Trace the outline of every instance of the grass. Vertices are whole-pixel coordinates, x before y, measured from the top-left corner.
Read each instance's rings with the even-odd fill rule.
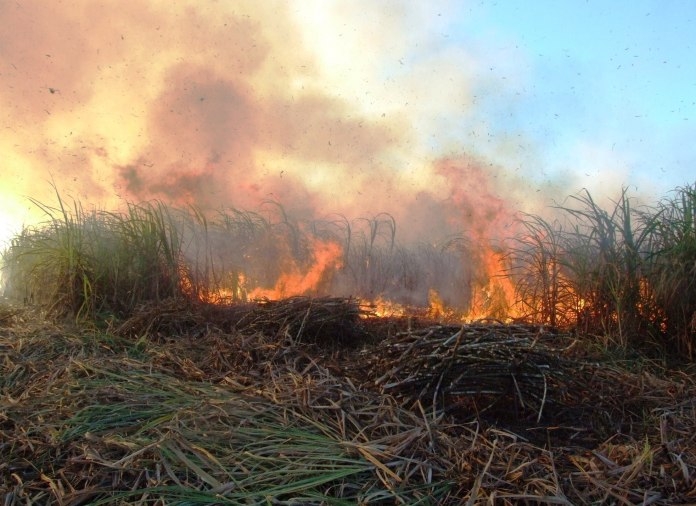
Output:
[[[125,315],[145,300],[161,300],[179,295],[181,291],[181,256],[182,246],[174,218],[168,209],[161,203],[139,205],[129,204],[125,214],[84,210],[77,202],[73,203],[72,212],[67,209],[62,199],[58,196],[58,207],[54,208],[36,203],[47,215],[49,221],[37,227],[25,229],[13,239],[3,258],[6,283],[6,294],[11,298],[37,303],[57,315],[70,315],[78,319],[94,319],[101,314]]]
[[[676,189],[674,195],[651,207],[635,208],[626,188],[610,210],[600,207],[587,192],[571,197],[566,205],[558,207],[559,217],[550,222],[539,216],[524,216],[525,234],[519,236],[510,254],[514,265],[511,273],[516,279],[520,301],[526,307],[525,314],[534,321],[556,325],[574,325],[583,332],[606,336],[606,345],[625,349],[633,347],[660,349],[664,352],[694,357],[696,301],[696,233],[693,214],[696,210],[696,185]]]
[[[169,207],[160,202],[127,203],[124,212],[86,211],[78,202],[66,203],[58,194],[56,207],[34,202],[46,215],[46,222],[21,231],[3,253],[5,292],[10,299],[39,304],[58,316],[67,316],[86,321],[115,317],[124,318],[140,305],[175,298],[245,302],[258,293],[274,293],[276,298],[293,295],[349,295],[372,300],[380,297],[408,305],[427,305],[429,290],[434,289],[452,306],[464,311],[471,300],[472,282],[466,259],[471,256],[463,238],[447,238],[440,243],[421,243],[409,248],[396,241],[396,223],[390,215],[380,214],[373,218],[350,221],[344,217],[310,222],[294,221],[278,203],[267,202],[260,213],[226,208],[209,217],[197,208],[178,209]],[[293,272],[297,278],[315,270],[316,282],[296,293],[283,285],[284,276]],[[316,253],[330,244],[338,247],[340,258],[323,266]]]
[[[57,206],[34,202],[46,215],[46,222],[19,233],[3,253],[4,292],[13,300],[37,303],[55,315],[89,321],[125,318],[141,305],[173,298],[242,303],[259,296],[279,298],[295,295],[334,295],[386,300],[406,306],[425,307],[435,299],[450,314],[485,316],[500,319],[512,316],[522,320],[565,328],[574,327],[586,334],[601,336],[605,345],[625,350],[640,347],[693,357],[696,352],[696,185],[681,187],[653,206],[636,206],[626,187],[608,208],[599,205],[587,191],[572,196],[552,210],[553,218],[522,214],[519,233],[507,251],[486,251],[487,256],[508,256],[509,270],[501,275],[515,285],[515,299],[490,280],[496,274],[485,270],[486,260],[465,235],[406,245],[399,243],[395,219],[387,213],[352,221],[342,215],[310,222],[295,220],[278,202],[268,202],[257,212],[226,208],[211,216],[196,208],[174,209],[159,202],[127,203],[124,212],[87,211],[77,202],[66,203],[56,191]],[[321,258],[331,249],[339,253],[335,259]]]
[[[55,324],[28,309],[16,310],[0,330],[0,348],[4,354],[0,387],[0,486],[7,504],[476,504],[480,503],[591,504],[602,502],[673,504],[693,500],[695,480],[696,384],[693,371],[669,371],[657,365],[627,369],[616,363],[599,364],[571,334],[540,333],[538,327],[493,325],[446,326],[426,322],[409,330],[385,331],[382,318],[354,319],[353,333],[368,332],[376,337],[359,347],[334,347],[332,331],[288,343],[284,337],[307,310],[291,300],[273,307],[197,306],[173,315],[165,304],[161,309],[166,318],[154,318],[155,306],[130,318],[144,326],[124,325],[106,332],[68,323]],[[351,309],[354,301],[314,300],[334,313]],[[171,333],[175,318],[190,322],[186,333]],[[297,313],[279,328],[273,314]],[[528,364],[514,365],[527,356]]]
[[[647,280],[651,290],[645,300],[646,305],[653,304],[662,318],[668,334],[679,351],[693,357],[696,352],[694,338],[696,332],[696,184],[677,189],[672,196],[661,201],[653,214],[648,217],[652,232],[650,239]]]
[[[195,370],[210,364],[182,362],[180,351],[168,350],[151,343],[141,360],[133,360],[126,349],[85,348],[85,340],[55,334],[44,340],[44,333],[31,330],[22,339],[11,339],[12,349],[2,387],[3,397],[11,401],[2,405],[3,459],[1,486],[17,500],[89,501],[94,504],[143,503],[153,496],[164,502],[267,504],[272,499],[292,498],[301,503],[346,504],[386,500],[417,504],[433,494],[444,496],[453,485],[451,479],[430,483],[422,480],[434,463],[415,460],[418,453],[425,451],[422,432],[414,426],[403,432],[405,422],[414,422],[413,416],[394,405],[339,381],[318,365],[301,373],[288,364],[267,369],[264,381],[245,386],[234,383],[241,377],[233,370],[226,370],[222,381],[202,380]],[[219,336],[229,354],[236,348],[235,336]],[[45,364],[40,373],[22,374],[41,363]],[[39,493],[34,478],[46,484]],[[189,367],[185,373],[177,367]]]
[[[431,301],[467,312],[477,297],[475,288],[491,281],[479,271],[484,261],[465,235],[408,245],[399,243],[396,222],[387,214],[352,221],[342,216],[310,222],[294,220],[279,203],[267,203],[257,212],[228,209],[209,215],[195,208],[175,209],[158,202],[127,204],[123,212],[88,210],[57,195],[56,207],[35,202],[46,214],[46,222],[17,235],[3,255],[6,299],[0,305],[0,481],[6,504],[513,504],[682,503],[696,501],[696,381],[693,363],[696,304],[696,188],[688,185],[653,206],[637,206],[626,189],[608,210],[598,205],[587,191],[572,197],[549,218],[522,215],[522,229],[508,253],[510,281],[515,281],[519,321],[505,325],[491,321],[449,324],[422,309]],[[292,298],[250,300],[257,289],[272,290],[287,272],[303,274],[315,270],[314,284]],[[378,317],[358,301],[383,297],[421,310],[400,317]],[[338,245],[342,257],[319,268],[319,245]],[[511,304],[495,304],[496,315]]]

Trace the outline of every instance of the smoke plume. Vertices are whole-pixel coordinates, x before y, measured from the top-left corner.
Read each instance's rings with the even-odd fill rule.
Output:
[[[491,185],[491,173],[481,169],[462,178],[462,171],[471,171],[470,159],[458,170],[449,153],[436,151],[455,141],[442,123],[453,116],[468,114],[475,62],[463,54],[411,62],[408,71],[399,69],[399,60],[420,36],[428,44],[435,27],[412,28],[420,12],[411,7],[377,8],[371,21],[355,27],[339,24],[338,19],[355,20],[361,11],[359,4],[289,4],[285,2],[207,2],[97,1],[1,3],[0,15],[9,29],[0,33],[1,104],[5,113],[2,146],[4,212],[19,213],[25,196],[52,200],[51,178],[62,192],[94,206],[114,207],[124,200],[160,199],[169,203],[214,208],[222,206],[254,207],[267,200],[278,201],[303,217],[319,217],[332,212],[364,217],[387,211],[410,226],[402,232],[414,238],[436,230],[444,235],[462,227],[461,219],[484,197],[501,190]],[[365,54],[342,54],[359,49]],[[464,206],[462,217],[455,207]]]

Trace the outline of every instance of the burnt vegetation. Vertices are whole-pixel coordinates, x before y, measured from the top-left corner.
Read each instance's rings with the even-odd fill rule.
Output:
[[[693,364],[696,303],[696,187],[687,186],[651,207],[635,205],[626,189],[611,209],[600,207],[586,191],[567,200],[551,219],[523,215],[521,231],[505,248],[506,278],[515,288],[516,300],[500,301],[493,280],[481,278],[481,259],[465,235],[409,246],[399,244],[396,221],[387,214],[353,222],[342,216],[309,223],[295,221],[275,202],[256,212],[227,209],[211,217],[196,209],[172,209],[159,202],[128,205],[123,213],[89,211],[59,198],[56,209],[39,203],[50,219],[17,235],[4,253],[4,299],[0,307],[0,484],[6,504],[472,504],[487,502],[505,504],[676,504],[696,501],[696,384]]]

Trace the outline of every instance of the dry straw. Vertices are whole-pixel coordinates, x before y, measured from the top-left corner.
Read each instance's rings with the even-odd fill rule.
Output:
[[[8,504],[483,504],[597,504],[671,504],[696,500],[696,388],[691,374],[664,370],[646,362],[640,371],[591,361],[570,336],[521,325],[480,324],[454,327],[426,324],[384,337],[384,322],[376,318],[353,318],[359,308],[353,300],[293,299],[228,308],[169,304],[147,306],[119,329],[101,330],[52,324],[24,311],[14,309],[1,328],[2,372],[0,415],[1,446],[0,483]],[[331,323],[340,315],[342,336],[377,333],[373,342],[363,340],[358,347],[338,345],[330,325],[327,333],[302,323],[311,307],[319,319]],[[283,326],[270,315],[283,315]]]
[[[636,206],[626,190],[608,212],[584,192],[561,207],[558,222],[527,216],[527,226],[508,260],[527,314],[527,325],[488,321],[450,325],[420,317],[380,318],[352,297],[302,297],[249,301],[249,289],[272,286],[285,266],[309,266],[312,240],[335,241],[344,249],[344,265],[320,280],[323,286],[354,295],[399,293],[415,287],[463,287],[462,302],[470,301],[462,260],[470,248],[464,237],[409,250],[397,244],[394,218],[384,214],[362,221],[295,222],[276,204],[268,204],[265,215],[228,209],[213,219],[195,209],[175,210],[156,202],[128,206],[123,214],[84,210],[79,204],[43,206],[48,222],[17,235],[3,256],[6,289],[21,305],[0,304],[0,490],[6,506],[33,504],[318,504],[673,504],[696,503],[696,374],[692,363],[672,359],[694,354],[696,190],[688,185],[652,208]]]

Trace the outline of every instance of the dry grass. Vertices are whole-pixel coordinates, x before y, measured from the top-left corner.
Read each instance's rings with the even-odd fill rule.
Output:
[[[655,363],[601,363],[573,337],[536,327],[484,323],[453,327],[422,321],[408,326],[365,315],[353,299],[293,299],[225,307],[167,301],[142,307],[128,320],[103,329],[52,324],[31,311],[3,306],[0,323],[0,485],[6,505],[33,504],[574,504],[674,504],[696,502],[696,384],[693,370],[667,370]]]
[[[675,504],[696,502],[696,373],[693,364],[667,367],[667,356],[693,354],[695,189],[688,186],[653,210],[636,210],[625,191],[611,213],[599,208],[588,193],[571,201],[564,224],[531,217],[510,259],[529,318],[544,325],[503,324],[493,321],[451,325],[428,320],[427,312],[383,319],[351,297],[318,297],[323,293],[365,296],[405,295],[405,304],[423,307],[427,300],[417,294],[432,289],[467,308],[471,301],[469,245],[464,237],[407,250],[396,242],[396,224],[388,214],[358,221],[295,222],[275,203],[268,215],[229,210],[213,220],[194,210],[173,210],[159,203],[128,206],[127,213],[85,212],[79,204],[43,207],[49,219],[43,226],[23,231],[3,254],[6,289],[26,306],[0,305],[0,486],[5,505],[46,504]],[[311,245],[318,240],[341,244],[344,262],[319,276],[313,295],[249,302],[250,289],[274,286],[283,272],[303,271],[315,261]],[[595,336],[556,330],[555,325],[596,332]],[[647,342],[653,345],[653,359],[635,352]]]

